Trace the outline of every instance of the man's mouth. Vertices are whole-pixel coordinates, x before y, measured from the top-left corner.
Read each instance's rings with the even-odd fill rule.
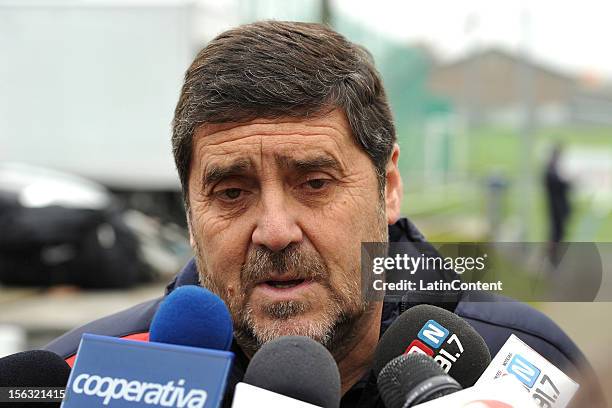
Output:
[[[298,278],[294,276],[283,277],[285,276],[275,277],[261,281],[255,285],[254,292],[264,296],[265,298],[277,300],[288,300],[301,296],[311,289],[316,280],[304,278]]]
[[[263,282],[266,285],[279,289],[286,289],[294,287],[303,283],[304,283],[305,279],[294,279],[290,280],[270,280]]]

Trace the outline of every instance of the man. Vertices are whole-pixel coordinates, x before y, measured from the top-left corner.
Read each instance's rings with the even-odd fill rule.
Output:
[[[398,168],[399,150],[389,107],[381,81],[367,52],[326,27],[312,23],[262,22],[231,29],[210,42],[198,55],[187,72],[175,115],[172,144],[184,195],[195,261],[190,262],[168,287],[168,293],[180,285],[201,283],[219,295],[227,304],[234,320],[236,361],[225,403],[229,404],[234,383],[240,380],[250,357],[263,343],[283,335],[306,335],[329,348],[338,363],[342,379],[343,407],[381,407],[370,365],[380,335],[400,313],[420,301],[408,293],[400,302],[368,301],[360,295],[360,247],[362,242],[424,242],[423,236],[400,213],[402,182]],[[546,317],[520,303],[466,303],[459,297],[442,305],[468,320],[482,334],[494,355],[511,333],[515,333],[555,363],[576,374],[579,365],[591,376],[587,363],[572,342]],[[79,336],[84,331],[146,340],[149,323],[159,302],[159,298],[71,332],[47,346],[72,361]],[[441,273],[437,279],[452,278]]]
[[[570,184],[561,174],[559,164],[562,152],[562,144],[557,144],[554,148],[547,163],[544,174],[544,184],[548,206],[549,230],[549,258],[553,267],[557,267],[560,261],[560,248],[559,244],[564,240],[566,229],[568,219],[571,213],[571,207],[569,198]]]

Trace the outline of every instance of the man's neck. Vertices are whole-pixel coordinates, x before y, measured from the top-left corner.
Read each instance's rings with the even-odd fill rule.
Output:
[[[383,302],[372,302],[370,309],[362,316],[357,332],[353,334],[353,344],[349,346],[342,356],[336,356],[338,366],[341,378],[341,392],[343,396],[354,384],[358,382],[371,367],[379,338],[382,312]]]

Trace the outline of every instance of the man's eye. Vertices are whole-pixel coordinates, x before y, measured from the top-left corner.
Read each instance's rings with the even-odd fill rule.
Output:
[[[230,188],[224,190],[220,192],[221,194],[221,198],[229,200],[235,200],[239,198],[242,193],[242,190],[238,188]]]
[[[324,179],[313,179],[306,182],[306,185],[310,188],[314,190],[319,190],[323,188],[328,184],[328,180]]]

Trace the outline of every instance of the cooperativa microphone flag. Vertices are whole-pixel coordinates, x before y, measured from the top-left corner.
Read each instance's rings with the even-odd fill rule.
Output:
[[[226,383],[234,356],[232,352],[158,343],[149,343],[89,334],[84,334],[79,349],[77,357],[68,382],[62,408],[133,408],[137,407],[198,408],[215,408],[219,406],[223,397]]]
[[[220,406],[234,355],[228,351],[232,341],[232,321],[226,306],[220,298],[206,289],[195,285],[188,285],[176,289],[164,299],[151,323],[149,343],[85,334],[82,339],[66,392],[64,408],[81,407],[140,407],[212,408]]]

